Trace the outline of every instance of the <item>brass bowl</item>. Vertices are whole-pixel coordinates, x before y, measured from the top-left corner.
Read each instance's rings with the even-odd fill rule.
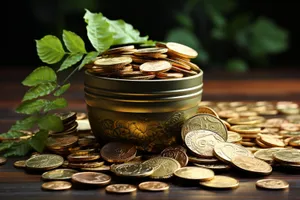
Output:
[[[181,142],[180,134],[182,125],[184,121],[197,113],[197,108],[202,96],[203,78],[203,71],[196,75],[178,79],[152,80],[134,80],[111,78],[95,76],[86,71],[84,84],[85,96],[85,100],[87,105],[88,115],[92,131],[101,144],[111,141],[122,141],[136,144],[139,149],[150,152],[158,152],[167,146]]]

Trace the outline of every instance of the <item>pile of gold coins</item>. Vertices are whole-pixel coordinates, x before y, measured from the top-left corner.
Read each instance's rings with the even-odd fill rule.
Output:
[[[105,52],[93,62],[86,65],[87,71],[95,75],[100,76],[136,80],[165,79],[182,78],[182,77],[195,75],[200,72],[200,68],[195,64],[190,61],[199,54],[193,49],[187,46],[177,43],[169,42],[167,43],[156,43],[156,47],[138,48],[137,50],[134,45],[129,45],[110,49]]]
[[[28,170],[41,171],[44,182],[42,188],[48,190],[64,190],[72,187],[91,186],[105,187],[107,192],[118,193],[127,193],[139,190],[156,191],[163,191],[169,189],[167,182],[172,177],[181,182],[190,182],[205,188],[230,189],[239,188],[239,179],[223,175],[215,175],[221,171],[228,171],[233,170],[242,172],[241,177],[244,173],[255,175],[254,177],[270,175],[274,169],[278,170],[287,169],[300,169],[300,118],[298,105],[292,102],[256,102],[252,103],[236,102],[208,102],[203,101],[199,105],[198,113],[184,122],[181,130],[182,144],[168,147],[158,154],[152,154],[139,152],[135,145],[121,142],[111,142],[100,147],[87,124],[86,114],[72,112],[58,115],[66,121],[73,120],[76,115],[77,131],[71,133],[67,129],[58,135],[53,134],[48,138],[47,151],[43,154],[34,153],[29,159],[15,162],[14,166]],[[257,181],[255,186],[266,189],[284,189],[290,187],[286,181],[278,179],[269,179],[265,178]],[[140,180],[138,184],[121,183],[123,179]]]

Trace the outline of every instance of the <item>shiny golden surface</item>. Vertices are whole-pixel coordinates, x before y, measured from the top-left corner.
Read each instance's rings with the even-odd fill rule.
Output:
[[[272,162],[273,160],[273,156],[275,152],[285,149],[283,148],[270,148],[268,149],[263,149],[257,150],[254,154],[255,157],[266,162]]]
[[[117,142],[116,142],[107,143],[107,144],[101,148],[101,154],[102,158],[108,162],[116,162],[120,163],[125,162],[131,160],[135,157],[137,151],[135,145]]]
[[[238,187],[239,185],[239,181],[231,177],[216,175],[218,176],[214,176],[214,178],[208,181],[200,182],[200,185],[211,188],[218,189],[233,189]]]
[[[148,182],[143,182],[138,185],[140,186],[138,186],[140,190],[153,191],[155,192],[160,191],[164,191],[169,189],[169,185],[167,183],[156,181],[146,181]]]
[[[208,114],[198,114],[196,115],[185,121],[185,122],[182,127],[181,132],[182,139],[185,140],[186,135],[191,131],[196,130],[208,130],[218,134],[219,135],[226,141],[227,139],[227,129],[220,119],[212,115]]]
[[[48,171],[42,174],[42,178],[45,180],[66,180],[71,179],[72,175],[78,172],[77,170],[69,169],[56,169],[54,170]]]
[[[62,165],[64,160],[61,156],[53,154],[42,154],[29,158],[26,162],[26,167],[31,169],[42,170],[48,170],[56,168]]]
[[[0,165],[2,165],[6,163],[7,159],[4,157],[0,157]]]
[[[272,167],[267,163],[266,162],[256,158],[244,156],[237,156],[233,158],[232,159],[231,161],[234,166],[240,169],[248,172],[262,174],[267,175],[271,173],[272,171]]]
[[[256,134],[260,132],[261,130],[261,128],[259,127],[254,126],[250,125],[234,125],[230,127],[230,130],[243,134]]]
[[[56,191],[61,190],[67,190],[71,188],[72,186],[72,184],[66,181],[49,181],[51,182],[46,182],[42,184],[42,188],[45,190],[52,190]]]
[[[228,131],[228,135],[227,142],[234,143],[240,142],[242,139],[242,137],[239,133],[231,131]]]
[[[87,168],[81,168],[82,171],[92,171],[97,172],[106,171],[110,171],[111,169],[111,167],[106,165],[103,165],[99,167]]]
[[[75,153],[68,155],[68,157],[67,158],[69,162],[80,162],[93,161],[99,159],[100,157],[99,153],[94,153],[80,154]]]
[[[240,125],[251,125],[261,123],[265,120],[263,117],[259,116],[249,116],[251,117],[247,117],[239,118],[241,117],[235,118],[230,118],[226,120],[231,124]]]
[[[106,58],[102,58],[98,59],[95,61],[94,62],[95,65],[103,66],[106,67],[104,66],[120,65],[124,65],[128,64],[132,62],[132,58],[128,56],[129,57],[125,57],[125,56],[123,57],[116,57]]]
[[[193,180],[206,181],[210,180],[214,178],[214,173],[212,170],[204,168],[198,167],[184,167],[175,171],[174,174],[176,176],[184,179]]]
[[[188,46],[173,42],[168,42],[167,41],[166,46],[169,50],[171,52],[182,57],[187,58],[193,58],[197,57],[198,53],[193,49],[189,47]]]
[[[105,192],[116,193],[129,193],[133,192],[137,190],[136,186],[129,184],[114,184],[106,186],[105,190],[107,191]]]
[[[283,180],[277,179],[261,179],[263,180],[259,180],[256,182],[256,186],[260,188],[265,189],[276,190],[285,189],[289,188],[289,183]]]
[[[188,163],[188,157],[186,153],[185,152],[185,151],[174,148],[175,149],[168,148],[170,149],[164,149],[161,153],[160,155],[163,157],[168,157],[172,158],[176,160],[180,163],[181,167],[183,167],[187,165]]]
[[[78,137],[73,135],[63,135],[65,136],[53,137],[48,137],[46,146],[49,148],[54,149],[59,149],[65,147],[71,146],[77,142],[78,141]]]
[[[293,164],[300,164],[300,150],[292,149],[288,149],[284,150],[278,151],[274,153],[274,158],[276,161],[288,163]]]
[[[143,177],[150,176],[152,173],[153,175],[154,169],[150,166],[146,165],[142,163],[122,163],[124,164],[117,165],[113,170],[114,173],[119,176],[134,177]]]
[[[179,162],[176,160],[172,158],[166,157],[154,157],[142,163],[146,166],[154,169],[154,171],[150,176],[150,178],[157,179],[162,179],[169,178],[172,176],[173,176],[174,171],[175,171],[181,167]]]
[[[203,164],[193,163],[195,166],[209,169],[216,171],[221,171],[228,170],[230,169],[230,165],[225,164],[221,163],[211,164]]]
[[[253,157],[253,154],[243,146],[231,143],[223,142],[225,143],[219,143],[214,146],[214,153],[217,158],[225,162],[229,162],[230,163],[233,158],[237,156]]]
[[[156,73],[169,71],[172,67],[172,66],[169,62],[165,61],[153,61],[151,62],[147,62],[143,63],[140,67],[140,69],[142,72],[151,73]]]
[[[265,135],[261,135],[260,137],[260,141],[267,145],[274,147],[284,147],[285,145],[282,139],[277,138],[272,136]]]
[[[216,112],[211,108],[207,106],[199,106],[198,109],[198,113],[209,114],[213,115],[218,118],[219,118],[219,117],[217,113],[218,112]]]
[[[214,157],[213,150],[215,145],[218,143],[224,142],[224,139],[219,135],[218,134],[208,130],[194,130],[196,131],[191,131],[187,133],[185,137],[185,141],[184,141],[189,150],[195,154],[199,157],[211,158]]]
[[[109,184],[111,180],[111,177],[108,175],[102,173],[96,172],[80,172],[72,175],[72,181],[84,184],[98,185],[102,185],[101,186]]]
[[[18,160],[20,161],[15,161],[14,164],[15,167],[18,168],[25,168],[26,166],[26,160]]]

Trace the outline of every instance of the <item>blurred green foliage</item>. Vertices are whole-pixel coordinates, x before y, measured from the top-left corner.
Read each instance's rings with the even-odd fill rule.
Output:
[[[288,47],[288,32],[275,24],[272,20],[262,16],[256,16],[247,12],[240,12],[237,0],[187,0],[182,10],[177,11],[175,17],[179,25],[169,31],[165,39],[167,41],[181,42],[193,48],[199,52],[196,62],[203,66],[210,65],[224,67],[227,71],[243,72],[247,71],[249,65],[267,65],[269,55],[284,52]]]

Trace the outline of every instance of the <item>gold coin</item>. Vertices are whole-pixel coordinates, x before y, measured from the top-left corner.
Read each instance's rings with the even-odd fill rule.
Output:
[[[242,125],[251,125],[261,123],[265,120],[265,118],[261,116],[250,116],[252,117],[236,118],[231,118],[227,119],[227,122],[231,123],[229,124]]]
[[[275,152],[285,149],[283,148],[270,148],[268,149],[261,149],[255,152],[254,155],[257,158],[266,162],[272,162],[273,160],[273,156]]]
[[[235,179],[230,177],[217,175],[216,177],[215,175],[213,179],[208,181],[200,182],[200,185],[211,188],[218,189],[233,189],[238,187],[239,185],[239,181]]]
[[[140,186],[138,186],[140,190],[152,191],[156,192],[157,191],[164,191],[169,189],[169,185],[167,183],[156,181],[146,181],[148,182],[143,182],[138,185]]]
[[[4,157],[0,157],[0,165],[2,165],[6,163],[7,159]]]
[[[170,52],[185,58],[193,58],[197,57],[198,53],[193,49],[185,45],[173,42],[168,42],[167,41],[166,46],[169,50]]]
[[[100,58],[94,61],[94,65],[97,65],[105,67],[105,66],[110,67],[108,66],[119,65],[126,65],[131,63],[132,62],[132,58],[128,56],[123,56],[121,57],[114,57],[104,58]]]
[[[174,174],[176,176],[184,179],[193,180],[206,181],[210,180],[214,178],[214,173],[212,170],[200,167],[184,167],[175,171]]]
[[[71,161],[68,165],[69,168],[95,168],[100,167],[104,165],[104,162],[93,162],[77,163],[71,163]]]
[[[102,158],[108,162],[122,163],[125,162],[132,160],[135,156],[137,151],[136,148],[136,146],[131,144],[118,142],[112,142],[105,144],[101,149],[100,153],[101,153]]]
[[[289,186],[288,182],[284,181],[285,180],[275,179],[261,179],[263,180],[259,180],[256,182],[256,186],[260,188],[267,189],[276,190],[285,189],[289,188]]]
[[[220,110],[222,111],[218,111],[218,114],[220,118],[238,118],[239,116],[240,115],[236,112],[232,110]]]
[[[288,144],[295,147],[300,147],[300,136],[295,136],[297,137],[294,137],[290,139]]]
[[[102,173],[96,172],[82,172],[74,174],[73,174],[71,178],[72,178],[72,181],[84,184],[99,185],[101,186],[109,184],[111,180],[111,177],[108,175]]]
[[[73,135],[63,135],[65,136],[48,137],[46,146],[51,149],[59,149],[63,147],[67,147],[71,146],[77,142],[78,141],[78,137]]]
[[[266,135],[260,135],[260,141],[265,144],[269,146],[276,147],[284,147],[285,145],[283,141],[283,140],[277,138],[272,136]]]
[[[106,186],[105,190],[107,191],[105,192],[116,193],[129,193],[133,192],[137,190],[136,186],[129,184],[114,184]]]
[[[149,48],[145,48],[137,49],[134,53],[135,55],[139,55],[144,56],[146,54],[162,53],[167,53],[168,49],[166,48],[151,47]]]
[[[201,164],[214,164],[219,162],[219,160],[215,158],[202,158],[189,156],[188,159],[189,157],[189,162]]]
[[[172,69],[171,67],[172,71],[173,71],[177,72],[182,73],[187,76],[197,75],[198,73],[192,70],[187,70],[181,67],[179,67],[172,65]]]
[[[71,176],[76,173],[78,172],[78,171],[71,169],[57,169],[49,171],[48,171],[42,174],[42,178],[46,180],[66,180],[71,179]]]
[[[239,112],[239,117],[243,118],[244,117],[249,117],[256,116],[259,114],[257,112],[253,111],[242,111],[244,112]]]
[[[216,157],[225,162],[229,162],[230,163],[232,159],[233,158],[237,156],[253,157],[253,155],[249,150],[242,146],[237,144],[224,142],[225,143],[219,143],[214,146],[214,153]]]
[[[225,164],[221,163],[217,164],[203,164],[193,163],[195,166],[209,169],[216,171],[221,171],[230,169],[230,165]]]
[[[185,121],[183,125],[181,130],[181,134],[183,141],[185,140],[185,136],[191,131],[198,130],[208,130],[218,134],[219,135],[226,141],[227,139],[227,129],[220,119],[212,115],[208,114],[198,114],[194,116]]]
[[[239,133],[231,131],[228,131],[228,137],[227,142],[233,143],[240,142],[242,139],[242,137]]]
[[[219,135],[218,134],[208,130],[195,130],[187,133],[184,140],[186,145],[189,149],[189,150],[195,154],[200,157],[211,158],[215,157],[214,156],[213,152],[214,146],[218,143],[224,142],[224,139]]]
[[[172,57],[171,56],[172,60],[178,61],[184,64],[189,66],[193,71],[199,72],[201,71],[199,67],[200,66],[198,66],[195,64],[191,62],[181,58],[177,57]]]
[[[228,128],[226,129],[230,129],[231,127],[231,125],[226,121],[222,119],[221,118],[222,123]]]
[[[157,179],[161,179],[168,178],[172,176],[174,171],[175,171],[181,167],[179,162],[176,160],[172,158],[166,157],[154,157],[150,159],[143,162],[143,164],[149,167],[152,167],[154,171],[150,176],[150,178]]]
[[[90,153],[82,155],[82,154],[73,153],[73,154],[68,155],[67,159],[68,159],[69,162],[81,162],[92,161],[96,160],[100,158],[100,155],[97,153]]]
[[[83,112],[78,112],[76,115],[76,120],[82,120],[87,118],[87,114]]]
[[[191,67],[188,65],[180,61],[168,58],[163,59],[171,63],[171,65],[176,67],[181,68],[185,70],[191,70]]]
[[[124,164],[117,165],[113,170],[114,173],[119,176],[136,177],[145,177],[151,175],[154,171],[152,167],[144,164],[142,163],[122,163]]]
[[[159,72],[161,73],[156,74],[156,77],[161,79],[165,79],[178,78],[182,78],[184,75],[181,73],[165,73]]]
[[[258,134],[261,130],[261,128],[260,127],[256,127],[251,125],[233,125],[235,126],[231,126],[230,129],[232,131],[243,134]]]
[[[288,149],[284,150],[278,151],[274,153],[274,158],[276,161],[288,163],[293,164],[300,164],[300,151],[295,149]]]
[[[179,162],[181,166],[182,167],[186,166],[188,163],[188,157],[186,153],[184,153],[186,152],[178,149],[179,148],[175,149],[176,147],[172,149],[170,148],[165,149],[161,152],[161,156],[164,157],[168,157],[173,158]]]
[[[66,190],[71,188],[72,186],[73,185],[69,182],[65,181],[49,181],[51,182],[47,182],[42,184],[42,188],[45,190],[52,190],[56,191],[61,190]]]
[[[38,170],[48,170],[56,168],[62,165],[64,161],[63,157],[53,154],[42,154],[29,158],[25,163],[27,168]]]
[[[243,146],[248,147],[252,147],[256,146],[256,143],[255,142],[247,141],[242,141],[239,143]]]
[[[26,160],[20,160],[15,162],[14,161],[14,166],[17,168],[25,168],[26,166],[25,162],[26,164]]]
[[[112,48],[104,52],[103,54],[112,54],[125,52],[134,50],[134,45],[125,45],[127,46],[115,47],[117,48]]]
[[[269,146],[260,141],[260,137],[257,137],[255,140],[256,144],[260,147],[265,148],[269,148]]]
[[[78,113],[74,112],[66,112],[64,113],[55,113],[56,117],[57,116],[62,120],[64,124],[68,122],[76,120],[76,114]]]
[[[161,60],[160,61],[156,61],[146,62],[141,65],[140,64],[140,69],[142,72],[151,73],[156,73],[169,71],[172,67],[172,66],[169,62]]]
[[[235,156],[237,157],[233,157],[231,161],[234,166],[240,169],[248,172],[261,174],[266,175],[270,174],[272,171],[272,167],[267,163],[266,162],[256,158],[244,156]]]
[[[82,171],[95,171],[93,172],[102,171],[110,171],[111,169],[111,167],[106,165],[101,165],[103,166],[92,168],[81,168]]]
[[[219,118],[218,114],[211,108],[206,106],[199,106],[198,109],[197,113],[198,111],[198,113],[209,114],[213,115],[218,118]]]

